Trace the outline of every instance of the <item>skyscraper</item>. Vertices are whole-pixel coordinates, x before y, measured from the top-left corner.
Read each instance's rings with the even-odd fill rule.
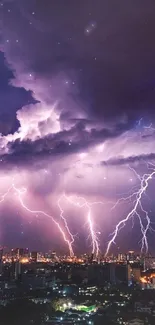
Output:
[[[0,275],[2,275],[3,271],[3,249],[1,249],[0,252]]]
[[[31,261],[33,262],[37,262],[38,258],[38,252],[36,251],[32,251],[31,254]]]

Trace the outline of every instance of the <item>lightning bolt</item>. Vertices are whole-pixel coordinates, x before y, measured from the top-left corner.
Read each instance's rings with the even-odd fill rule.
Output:
[[[92,202],[87,201],[84,197],[72,196],[68,196],[64,194],[58,199],[57,203],[60,213],[60,217],[65,227],[65,231],[59,222],[55,220],[53,216],[41,210],[33,210],[28,207],[25,203],[23,196],[27,192],[27,188],[17,188],[13,179],[12,184],[4,194],[0,198],[0,204],[4,201],[7,195],[13,190],[16,194],[20,204],[27,212],[34,214],[39,214],[49,218],[53,221],[59,230],[63,238],[65,243],[68,245],[70,256],[74,256],[73,245],[74,241],[74,237],[71,232],[68,226],[67,221],[64,215],[64,210],[62,206],[62,199],[64,199],[72,205],[78,208],[87,208],[87,215],[86,217],[89,230],[89,236],[91,239],[92,248],[92,252],[96,257],[99,255],[100,247],[98,235],[100,233],[96,231],[96,225],[94,224],[92,206],[100,204],[105,204],[105,202],[96,201]],[[125,226],[128,221],[132,218],[136,217],[138,218],[142,235],[141,244],[141,251],[148,251],[148,247],[147,234],[149,230],[152,230],[151,223],[148,212],[143,208],[142,201],[143,196],[147,194],[147,190],[150,182],[155,175],[155,166],[152,162],[147,165],[149,171],[142,176],[137,173],[135,169],[129,167],[131,171],[135,174],[141,184],[138,188],[134,186],[130,192],[126,193],[128,196],[120,198],[112,207],[111,210],[115,209],[117,205],[124,201],[125,202],[132,203],[133,206],[129,213],[116,225],[115,229],[111,235],[111,239],[108,243],[105,255],[107,256],[112,245],[115,244],[116,239],[120,232]],[[110,204],[113,202],[108,202],[106,203]],[[144,216],[144,219],[141,217]]]
[[[148,129],[152,131],[155,131],[155,128],[154,128],[152,123],[151,122],[149,126],[144,126],[144,129]]]
[[[59,223],[52,216],[45,212],[40,210],[33,210],[28,207],[24,202],[22,196],[27,192],[27,188],[17,188],[13,180],[12,184],[6,192],[6,193],[1,196],[0,203],[4,201],[6,197],[12,189],[14,190],[17,195],[19,201],[21,206],[28,212],[37,215],[35,214],[40,214],[51,219],[56,225],[61,233],[64,240],[68,245],[70,256],[74,257],[73,245],[74,241],[74,237],[71,232],[69,228],[66,220],[64,216],[64,211],[62,207],[61,202],[62,198],[64,198],[71,204],[79,208],[81,208],[86,207],[88,211],[87,214],[87,221],[89,226],[90,236],[92,240],[92,253],[98,256],[99,252],[99,242],[98,238],[97,233],[94,229],[94,224],[92,219],[92,215],[91,206],[97,204],[105,204],[102,202],[95,202],[91,203],[85,200],[87,199],[84,198],[75,196],[74,198],[71,196],[67,197],[66,194],[65,194],[58,199],[57,204],[60,211],[60,216],[64,223],[66,229],[71,239],[69,240],[66,235]]]
[[[62,207],[61,206],[61,198],[59,198],[57,202],[57,204],[59,208],[60,212],[60,216],[63,221],[65,225],[65,227],[67,230],[67,231],[69,234],[71,238],[71,242],[70,243],[71,247],[70,247],[71,249],[73,242],[74,244],[74,237],[71,232],[68,226],[67,221],[64,216],[64,211]],[[72,253],[73,255],[73,250]]]
[[[61,226],[53,217],[53,216],[41,210],[33,210],[28,207],[27,206],[24,202],[22,196],[24,194],[27,192],[27,189],[25,188],[20,189],[16,187],[15,183],[13,182],[12,184],[6,192],[1,196],[0,203],[2,203],[10,192],[12,189],[16,193],[19,201],[22,207],[28,212],[32,214],[39,215],[39,214],[49,218],[53,221],[59,230],[65,242],[68,246],[70,255],[72,258],[74,255],[74,253],[72,245],[74,240],[70,232],[64,217],[62,218],[65,224],[66,228],[68,232],[71,237],[71,240],[69,240],[66,234]]]
[[[150,173],[146,173],[141,178],[140,175],[132,168],[130,168],[136,175],[140,181],[140,188],[129,196],[128,197],[119,199],[116,203],[112,209],[116,207],[121,201],[125,201],[134,199],[133,203],[134,205],[130,212],[128,213],[126,217],[119,222],[116,226],[114,231],[111,235],[112,237],[110,241],[108,243],[105,255],[107,256],[112,245],[113,244],[115,244],[115,241],[121,229],[125,227],[126,223],[131,219],[131,217],[137,216],[139,220],[141,230],[142,234],[142,241],[141,250],[142,252],[145,248],[148,252],[148,248],[147,233],[150,228],[150,224],[151,222],[147,211],[143,208],[142,203],[142,198],[145,193],[146,195],[146,191],[149,185],[150,180],[152,179],[155,174],[155,165],[151,164],[153,168],[148,168],[151,169]],[[141,212],[145,215],[146,225],[143,224],[142,219],[140,215],[140,211]]]
[[[92,254],[97,257],[99,254],[100,249],[99,248],[99,240],[98,236],[99,232],[98,233],[95,229],[94,221],[93,223],[92,211],[91,207],[94,205],[102,204],[106,204],[103,202],[88,202],[84,197],[72,196],[67,196],[66,194],[62,194],[64,195],[58,200],[59,203],[62,198],[63,198],[68,202],[74,206],[78,208],[82,208],[86,207],[87,211],[87,222],[89,229],[89,237],[91,238],[92,248]],[[64,211],[62,209],[59,204],[59,207],[61,212],[61,216],[62,216]]]
[[[11,190],[12,189],[12,185],[11,185],[6,192],[2,195],[1,196],[0,203],[2,203],[5,199]]]

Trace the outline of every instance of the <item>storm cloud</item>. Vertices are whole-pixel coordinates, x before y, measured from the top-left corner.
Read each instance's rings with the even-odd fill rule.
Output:
[[[28,203],[36,208],[36,206],[52,212],[56,220],[60,219],[57,202],[62,193],[87,197],[88,201],[94,200],[105,201],[105,213],[110,219],[103,217],[102,209],[97,207],[95,211],[99,228],[107,230],[102,237],[107,238],[108,234],[121,216],[127,213],[127,207],[119,208],[113,216],[108,204],[115,203],[120,193],[125,193],[131,190],[131,184],[135,187],[139,187],[139,180],[128,166],[133,165],[141,176],[148,167],[147,162],[155,163],[155,131],[154,127],[155,119],[154,105],[155,101],[155,45],[154,41],[155,19],[155,5],[154,1],[139,0],[135,1],[95,0],[86,1],[78,0],[52,1],[44,0],[4,0],[2,7],[1,24],[0,81],[0,168],[2,176],[8,174],[8,184],[14,179],[19,188],[28,188]],[[65,200],[64,204],[70,217],[75,215],[70,212],[72,205],[68,207]],[[71,229],[75,228],[76,221],[69,217]],[[76,208],[75,217],[78,212]]]

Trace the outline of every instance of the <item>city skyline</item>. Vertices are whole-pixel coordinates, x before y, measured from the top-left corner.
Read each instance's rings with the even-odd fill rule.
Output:
[[[93,1],[80,7],[78,2],[74,4],[67,0],[65,5],[60,1],[43,6],[41,1],[36,4],[28,0],[1,2],[2,20],[2,32],[0,44],[0,202],[0,244],[8,246],[32,247],[36,250],[47,250],[51,247],[71,255],[86,251],[98,255],[100,251],[108,254],[127,251],[131,248],[138,251],[155,253],[154,224],[155,207],[154,198],[155,152],[154,148],[155,132],[155,116],[154,109],[155,97],[154,86],[155,65],[154,58],[155,52],[153,28],[155,3],[149,6],[142,0],[136,7],[134,1],[127,3],[121,0],[119,9],[113,1]]]

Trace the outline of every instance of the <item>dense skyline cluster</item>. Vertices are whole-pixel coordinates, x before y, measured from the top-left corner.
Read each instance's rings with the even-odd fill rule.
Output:
[[[91,238],[87,215],[90,206],[94,230],[99,241],[101,250],[105,250],[117,223],[129,213],[133,206],[135,200],[117,202],[121,197],[125,198],[139,189],[142,175],[149,172],[155,158],[154,142],[155,138],[155,66],[154,23],[155,3],[142,0],[126,2],[122,0],[96,0],[85,1],[71,0],[51,0],[7,0],[0,3],[0,7],[2,27],[0,53],[0,190],[2,197],[12,184],[21,190],[25,205],[33,211],[41,210],[49,214],[66,229],[62,215],[66,218],[70,230],[74,237],[73,250],[90,250]],[[34,248],[54,246],[58,250],[61,242],[62,251],[66,249],[61,235],[52,220],[39,213],[30,213],[24,209],[18,200],[19,192],[11,188],[5,200],[0,204],[0,242],[6,244],[28,246],[27,243]],[[116,245],[112,245],[111,250],[134,248],[140,249],[142,235],[139,220],[135,215],[120,232]],[[151,249],[154,242],[154,183],[151,179],[146,195],[142,198],[143,208],[148,211],[151,222],[148,240]],[[100,203],[91,205],[92,201]],[[144,211],[144,227],[146,217]]]

